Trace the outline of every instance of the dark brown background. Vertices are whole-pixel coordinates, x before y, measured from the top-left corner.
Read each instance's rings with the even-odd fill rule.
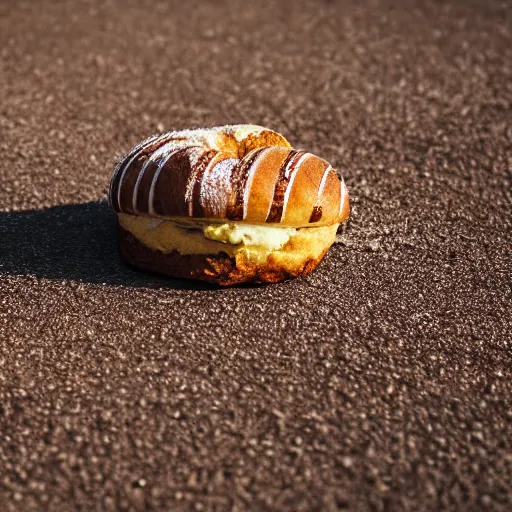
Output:
[[[3,510],[338,510],[510,510],[512,506],[511,260],[512,228],[512,54],[510,1],[487,1],[201,2],[71,1],[48,2],[3,0],[0,6],[0,496]],[[119,260],[115,239],[115,218],[102,200],[115,160],[139,140],[159,130],[244,122],[263,124],[282,132],[291,142],[331,161],[345,175],[352,197],[353,215],[341,239],[312,277],[275,286],[221,290],[147,275],[126,268]]]

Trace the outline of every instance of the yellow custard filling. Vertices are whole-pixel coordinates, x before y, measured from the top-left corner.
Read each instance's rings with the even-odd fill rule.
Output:
[[[278,249],[285,245],[292,236],[297,232],[297,228],[287,228],[271,227],[238,223],[226,223],[222,224],[212,224],[204,226],[202,230],[204,236],[208,239],[232,245],[257,246],[266,247],[272,250]]]

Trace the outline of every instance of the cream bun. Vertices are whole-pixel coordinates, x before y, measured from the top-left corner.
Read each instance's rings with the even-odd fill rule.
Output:
[[[171,132],[155,135],[132,149],[117,165],[109,188],[109,202],[119,217],[120,248],[123,258],[136,267],[182,278],[198,279],[224,285],[277,282],[292,277],[303,276],[315,269],[335,239],[337,228],[349,216],[349,197],[344,181],[326,161],[310,153],[294,149],[284,137],[269,129],[253,125],[235,125],[212,128]]]

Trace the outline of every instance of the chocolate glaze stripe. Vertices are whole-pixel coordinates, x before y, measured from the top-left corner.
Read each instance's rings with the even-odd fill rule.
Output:
[[[328,177],[330,173],[333,169],[331,165],[328,165],[321,179],[317,194],[317,200],[310,217],[309,222],[310,223],[316,222],[320,220],[322,216],[322,209],[319,205],[320,200],[323,194],[324,189],[326,185]]]
[[[154,135],[146,139],[130,150],[119,162],[114,171],[113,177],[110,184],[109,196],[109,200],[114,209],[120,209],[120,205],[119,198],[120,196],[121,182],[124,177],[127,162],[145,146],[157,140],[162,134]],[[114,201],[114,197],[117,202],[117,208],[115,208]]]
[[[228,153],[222,153],[222,158],[215,162],[208,168],[204,172],[197,196],[197,201],[194,205],[194,212],[198,212],[200,217],[205,217],[228,218],[229,203],[233,196],[231,175],[239,163],[239,159],[230,157]],[[220,189],[224,193],[217,193]]]
[[[183,150],[185,147],[179,147],[170,151],[159,163],[152,180],[148,195],[148,215],[155,215],[153,201],[154,203],[154,197],[156,184],[159,176],[162,170],[171,157],[179,151]]]
[[[162,146],[153,153],[151,155],[144,163],[138,174],[136,182],[134,186],[133,192],[132,203],[133,210],[135,214],[139,213],[137,206],[137,198],[139,186],[142,179],[148,166],[156,161],[161,157],[165,156],[166,152],[169,152],[168,144],[165,144]]]
[[[160,134],[154,135],[146,139],[130,150],[118,163],[114,171],[113,176],[110,183],[109,192],[109,203],[115,210],[119,209],[114,205],[114,198],[118,199],[117,198],[117,193],[119,185],[118,181],[120,181],[119,174],[121,170],[129,159],[144,146],[158,139],[162,135]]]
[[[117,187],[116,195],[118,207],[119,211],[122,212],[121,203],[121,193],[123,186],[123,181],[126,175],[127,171],[135,160],[139,157],[145,146],[139,148],[139,150],[135,152],[128,162],[124,166],[123,170],[121,173]]]
[[[185,203],[186,201],[189,216],[192,217],[194,213],[194,204],[198,196],[201,183],[206,169],[211,167],[212,163],[216,162],[220,153],[219,151],[205,148],[203,153],[193,167],[193,171],[188,180],[185,195]]]
[[[298,168],[299,160],[301,164],[306,154],[302,151],[298,150],[293,150],[298,152],[295,158],[291,160],[290,161],[286,167],[285,166],[284,176],[289,180],[291,175],[298,170]]]
[[[309,223],[313,223],[317,222],[321,219],[323,214],[322,207],[320,206],[314,206],[308,222]]]
[[[202,171],[198,174],[193,192],[193,202],[192,204],[193,216],[204,217],[205,215],[205,208],[211,208],[212,204],[204,204],[202,191],[206,188],[213,187],[210,181],[210,178],[212,173],[216,167],[226,161],[237,161],[234,159],[230,158],[229,154],[219,151]],[[219,194],[227,198],[229,194],[226,187],[221,183],[216,183],[215,187],[224,191],[224,194]],[[229,172],[225,172],[224,176],[226,181],[229,181]],[[234,165],[224,169],[231,169]]]
[[[114,170],[113,177],[110,184],[110,192],[112,192],[112,188],[120,169],[127,160],[132,157],[134,153],[138,151],[141,147],[157,139],[162,134],[158,134],[149,137],[144,140],[138,144],[134,147],[120,159],[116,166]]]
[[[285,215],[289,201],[290,194],[293,188],[295,179],[298,174],[298,171],[303,162],[312,155],[306,152],[294,163],[293,173],[289,179],[288,183],[287,183],[285,192],[283,200],[283,205],[281,218],[280,222]],[[291,173],[292,169],[290,168],[288,172]]]
[[[298,150],[292,149],[287,157],[281,166],[278,177],[275,184],[272,205],[266,219],[266,222],[281,222],[283,210],[284,196],[285,190],[288,183],[290,175],[293,171],[295,167],[295,163],[301,158],[302,152]]]
[[[155,143],[160,142],[160,138],[164,142],[171,134],[167,133],[166,134],[162,134],[154,138],[150,138],[145,141],[135,148],[123,161],[124,162],[128,161],[124,166],[123,170],[120,177],[117,187],[117,199],[119,211],[121,211],[121,201],[120,203],[123,181],[127,172],[130,167],[140,156],[148,146]],[[130,159],[130,154],[132,155]]]
[[[233,181],[234,199],[234,203],[228,212],[228,218],[231,220],[243,220],[243,213],[244,192],[246,187],[249,171],[257,157],[265,150],[268,148],[264,147],[260,147],[252,150],[245,155],[240,161],[232,176]]]

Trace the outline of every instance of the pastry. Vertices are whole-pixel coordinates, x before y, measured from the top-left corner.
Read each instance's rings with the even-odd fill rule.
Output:
[[[118,215],[121,256],[134,266],[176,277],[198,279],[222,285],[245,283],[270,283],[308,274],[318,265],[335,239],[337,228],[349,215],[349,200],[345,183],[326,161],[310,153],[294,149],[284,137],[269,129],[253,125],[235,125],[212,128],[171,132],[155,135],[132,149],[117,165],[109,188],[109,203]]]

